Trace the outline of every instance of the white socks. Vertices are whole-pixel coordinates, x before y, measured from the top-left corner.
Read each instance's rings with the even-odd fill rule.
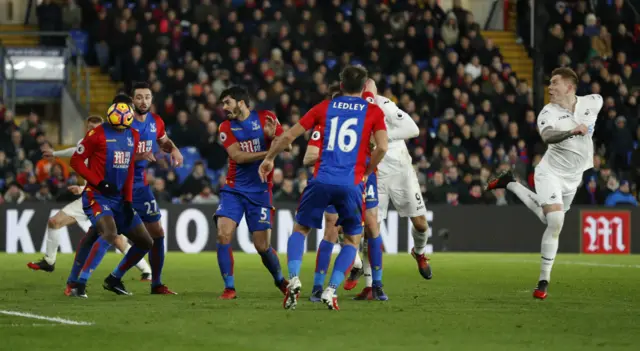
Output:
[[[414,252],[418,255],[420,255],[424,253],[428,238],[428,232],[421,232],[417,231],[415,227],[413,226],[412,225],[411,232],[414,242],[414,248],[413,246]]]
[[[136,265],[136,266],[141,272],[147,274],[145,273],[151,274],[151,269],[149,265],[143,257]],[[125,255],[128,252],[131,247],[131,246],[127,240],[125,240],[125,244],[124,251],[121,252]]]
[[[365,287],[372,287],[372,269],[369,261],[368,254],[368,243],[366,239],[363,242],[363,266],[365,281]]]
[[[507,185],[507,189],[512,192],[545,224],[548,222],[544,215],[537,194],[533,192],[521,184],[517,182],[512,182]]]
[[[553,264],[558,250],[559,238],[560,232],[561,232],[564,220],[564,212],[560,211],[549,212],[546,216],[547,222],[547,227],[543,234],[541,246],[541,264],[539,280],[543,280],[550,281],[550,276]]]
[[[45,248],[46,255],[44,258],[46,262],[52,265],[55,264],[56,260],[59,242],[60,234],[60,229],[54,229],[47,226],[47,230],[46,237],[47,235],[46,244],[46,250]]]
[[[360,255],[361,255],[358,251],[356,254],[355,260],[354,258],[353,268],[358,269],[362,269],[363,265],[363,262]]]

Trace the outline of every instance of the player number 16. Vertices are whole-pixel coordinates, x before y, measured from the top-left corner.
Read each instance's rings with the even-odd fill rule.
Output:
[[[357,135],[356,131],[350,128],[358,123],[358,118],[350,118],[343,122],[338,131],[338,117],[335,117],[330,120],[330,128],[329,139],[327,147],[327,150],[332,151],[334,150],[337,137],[338,141],[338,146],[341,151],[346,152],[351,152],[355,148],[357,141]],[[346,141],[347,137],[349,139],[348,144]]]

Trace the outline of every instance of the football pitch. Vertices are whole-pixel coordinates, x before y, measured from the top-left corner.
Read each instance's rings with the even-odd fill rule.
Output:
[[[62,294],[73,255],[60,255],[54,273],[30,272],[26,266],[27,260],[38,259],[41,255],[0,255],[0,341],[2,350],[190,350],[506,350],[640,350],[640,256],[596,256],[560,254],[556,260],[549,296],[545,301],[534,300],[531,295],[538,277],[539,259],[537,254],[483,254],[437,253],[432,256],[434,278],[430,281],[423,280],[417,272],[415,261],[407,254],[384,257],[384,283],[390,301],[384,302],[350,300],[362,287],[363,281],[352,291],[339,290],[340,311],[328,311],[324,305],[310,303],[307,299],[312,285],[315,256],[306,254],[302,273],[303,289],[297,311],[282,310],[282,297],[257,255],[235,254],[235,276],[238,300],[222,301],[216,298],[224,290],[214,253],[192,255],[168,253],[163,281],[180,295],[174,296],[149,295],[148,283],[138,282],[139,273],[134,267],[123,280],[134,296],[117,296],[101,288],[102,280],[120,259],[120,255],[109,253],[88,284],[87,300],[66,297]],[[285,256],[280,257],[286,272]],[[43,317],[60,319],[36,319]]]

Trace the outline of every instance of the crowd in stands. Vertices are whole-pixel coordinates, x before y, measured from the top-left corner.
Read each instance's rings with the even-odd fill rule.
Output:
[[[521,181],[534,189],[533,171],[545,150],[537,131],[531,84],[518,78],[492,41],[482,36],[480,23],[456,0],[446,13],[435,0],[378,1],[370,0],[189,0],[135,1],[69,0],[69,4],[56,10],[57,5],[45,0],[37,13],[63,29],[80,27],[89,34],[90,48],[87,59],[127,87],[137,81],[150,81],[154,95],[154,111],[163,117],[171,138],[189,156],[186,168],[172,169],[162,156],[147,172],[159,200],[179,202],[218,203],[217,191],[224,182],[227,156],[217,137],[218,126],[225,118],[217,98],[222,90],[237,83],[254,92],[254,108],[274,110],[285,129],[296,123],[309,108],[323,99],[342,68],[349,64],[363,64],[378,85],[378,91],[409,113],[420,128],[420,137],[407,141],[424,195],[430,204],[511,204],[519,202],[506,191],[483,192],[488,177],[510,167]],[[597,143],[596,168],[587,172],[576,199],[576,204],[614,204],[634,200],[635,185],[640,181],[640,154],[635,150],[640,131],[637,121],[637,28],[625,9],[617,9],[618,1],[601,1],[596,10],[591,0],[549,4],[548,67],[573,66],[581,77],[578,94],[600,93],[606,100],[595,136]],[[5,178],[5,201],[12,202],[21,192],[38,201],[57,197],[63,185],[75,182],[70,171],[55,161],[46,166],[46,175],[38,175],[39,144],[46,142],[37,128],[37,116],[30,117],[19,128],[5,127],[12,120],[7,110],[2,129],[12,142],[0,145],[0,178]],[[309,170],[301,166],[308,135],[296,141],[292,151],[278,157],[274,178],[274,200],[297,201],[309,178]]]

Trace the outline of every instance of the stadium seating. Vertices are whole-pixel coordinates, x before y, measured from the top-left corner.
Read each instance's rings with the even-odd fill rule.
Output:
[[[208,118],[199,113],[198,106],[209,110],[212,120],[220,123],[224,118],[218,106],[207,102],[207,94],[215,95],[231,84],[243,84],[256,93],[255,106],[274,110],[283,124],[291,124],[293,116],[300,115],[324,97],[321,85],[336,82],[338,71],[347,63],[365,65],[377,80],[379,91],[410,113],[421,129],[421,136],[408,142],[426,197],[435,187],[432,179],[437,172],[445,173],[446,192],[458,193],[462,203],[479,203],[467,195],[472,184],[486,183],[486,175],[469,165],[469,156],[482,154],[483,166],[490,172],[507,165],[517,169],[522,179],[532,179],[533,169],[544,149],[533,125],[524,117],[532,107],[533,62],[515,32],[518,21],[526,21],[513,0],[507,14],[508,31],[481,31],[475,39],[471,34],[483,24],[467,23],[467,11],[458,7],[446,13],[439,8],[429,8],[426,2],[371,1],[363,9],[349,2],[334,8],[332,2],[316,1],[316,8],[310,8],[305,1],[295,1],[290,9],[273,0],[270,8],[262,8],[263,1],[239,1],[231,9],[217,3],[212,7],[194,0],[188,9],[169,8],[163,11],[158,1],[150,1],[149,9],[138,9],[132,0],[125,6],[133,17],[123,22],[123,33],[116,30],[116,21],[127,16],[111,1],[102,1],[95,7],[81,1],[84,29],[90,35],[87,59],[97,65],[99,53],[93,49],[99,40],[106,40],[109,50],[107,72],[122,81],[112,82],[97,67],[92,73],[92,113],[99,113],[106,108],[117,87],[130,85],[132,80],[148,80],[155,85],[155,111],[164,117],[169,131],[175,123],[177,112],[184,110],[190,115],[186,128],[194,135],[201,135]],[[603,122],[596,134],[599,154],[618,179],[633,177],[628,168],[634,150],[625,150],[625,165],[612,152],[613,122]],[[185,167],[175,170],[180,181],[189,175],[191,166],[201,158],[199,150],[204,141],[193,138],[178,142],[185,155]],[[637,109],[621,96],[616,85],[604,85],[601,94],[614,99],[618,115],[637,113]],[[602,82],[597,62],[576,62],[574,54],[561,51],[556,57],[568,56],[580,75]],[[611,14],[612,1],[600,1],[598,11],[588,8],[584,14],[596,12],[601,24],[617,24]],[[638,54],[628,54],[627,61],[634,69],[631,75],[622,79],[632,96],[640,98],[635,90]],[[475,80],[465,76],[465,65],[477,54],[482,64],[482,74]],[[279,164],[300,168],[306,142],[300,140],[294,159]],[[639,37],[637,28],[629,28],[629,37],[614,36],[614,53],[626,39],[634,41]],[[578,23],[563,24],[566,39],[577,40],[573,32]],[[477,139],[464,137],[465,125],[475,128],[482,131]],[[550,27],[565,18],[554,13],[556,7],[549,5]],[[141,60],[132,60],[131,47],[135,44],[142,46]],[[628,118],[632,141],[637,144],[636,121]],[[480,203],[504,203],[490,194],[483,194]],[[622,72],[613,58],[603,61],[604,67]],[[203,20],[195,37],[190,36],[197,18]],[[209,170],[212,182],[217,183],[218,170]],[[591,93],[591,84],[584,83],[580,93]],[[102,23],[98,14],[104,8],[108,17]],[[469,38],[470,49],[465,49],[461,38]],[[581,11],[577,6],[572,14],[579,20]],[[350,22],[351,31],[343,27],[343,22]],[[602,119],[612,112],[606,106]],[[166,49],[167,60],[159,58],[165,53],[159,49]],[[197,13],[216,15],[208,19]],[[507,196],[506,203],[518,202]],[[474,83],[480,88],[479,92],[472,90]],[[484,115],[485,125],[476,117]],[[266,32],[260,35],[262,23]],[[490,40],[496,48],[487,47]],[[354,48],[352,43],[365,43]],[[433,38],[428,32],[433,27]]]

